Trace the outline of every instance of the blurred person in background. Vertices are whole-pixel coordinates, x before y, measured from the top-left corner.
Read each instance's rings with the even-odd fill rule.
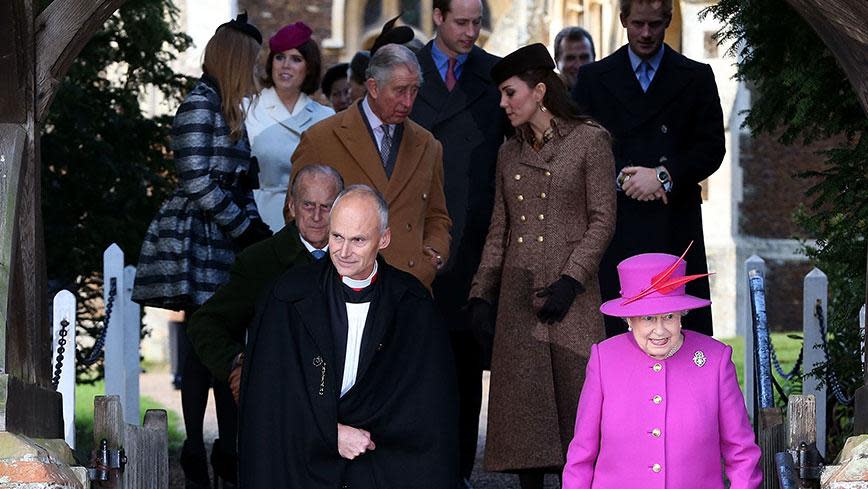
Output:
[[[253,192],[261,217],[274,233],[285,227],[284,209],[291,168],[291,156],[297,145],[303,132],[314,124],[334,114],[333,110],[310,98],[319,88],[321,69],[321,59],[319,47],[312,37],[312,30],[301,21],[283,27],[269,39],[264,64],[259,80],[264,89],[244,106],[248,114],[245,122],[251,145],[251,152],[258,162],[259,176],[259,188]]]

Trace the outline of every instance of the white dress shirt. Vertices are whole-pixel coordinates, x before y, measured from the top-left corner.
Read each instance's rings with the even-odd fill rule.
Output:
[[[328,253],[328,244],[327,244],[322,248],[317,248],[310,243],[299,233],[299,237],[303,245],[307,250],[308,252],[313,253],[313,251],[318,250],[324,251],[327,255]]]
[[[363,100],[362,105],[363,111],[367,119],[376,140],[376,146],[378,153],[382,145],[382,140],[384,136],[384,132],[386,126],[372,110],[368,102],[367,95]],[[391,135],[394,136],[394,129],[391,130]]]

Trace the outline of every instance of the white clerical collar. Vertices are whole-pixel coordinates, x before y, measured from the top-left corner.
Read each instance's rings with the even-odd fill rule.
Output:
[[[315,250],[319,250],[323,251],[327,253],[328,251],[328,244],[327,244],[322,248],[317,248],[310,243],[299,233],[299,237],[302,243],[307,250],[312,253]]]
[[[377,272],[378,268],[378,264],[375,260],[373,270],[367,278],[360,280],[353,279],[345,276],[341,276],[342,282],[349,287],[355,289],[362,289],[368,287],[373,281],[373,279]]]

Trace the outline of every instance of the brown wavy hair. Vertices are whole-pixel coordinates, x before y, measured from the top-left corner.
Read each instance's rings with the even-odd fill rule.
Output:
[[[254,73],[255,65],[260,46],[253,38],[235,29],[222,26],[210,39],[205,49],[202,68],[204,73],[214,78],[218,84],[221,100],[221,111],[230,129],[230,140],[237,141],[244,134],[244,112],[241,106],[242,99],[256,92]]]
[[[591,117],[582,113],[567,91],[566,87],[563,82],[553,70],[549,69],[534,69],[515,75],[532,89],[539,83],[543,83],[547,87],[542,103],[555,117],[566,120],[573,120],[585,122],[592,121]]]

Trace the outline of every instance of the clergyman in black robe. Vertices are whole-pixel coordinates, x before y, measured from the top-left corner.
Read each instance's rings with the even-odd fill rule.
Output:
[[[248,336],[241,390],[239,441],[241,488],[335,489],[344,487],[367,489],[443,489],[457,486],[457,399],[454,368],[446,328],[440,320],[428,290],[412,276],[393,267],[378,257],[367,287],[356,290],[348,287],[331,260],[294,268],[281,276],[263,302]],[[348,389],[344,377],[348,348],[347,317],[352,303],[369,303],[358,348],[354,383]],[[373,448],[349,460],[338,451],[338,423],[369,432]],[[340,196],[332,210],[332,225],[339,210]],[[332,239],[329,252],[335,260],[335,246]]]

